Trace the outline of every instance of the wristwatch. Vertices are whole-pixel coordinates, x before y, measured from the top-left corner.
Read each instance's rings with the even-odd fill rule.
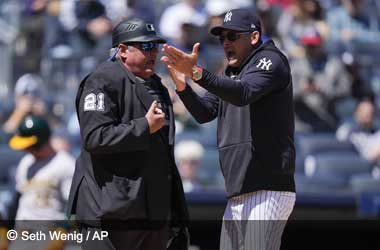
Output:
[[[203,74],[201,73],[203,73],[203,69],[200,67],[195,65],[195,66],[192,67],[192,79],[193,81],[197,81],[201,79]]]

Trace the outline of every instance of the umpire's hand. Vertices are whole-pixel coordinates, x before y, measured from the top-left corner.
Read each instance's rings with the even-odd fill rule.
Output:
[[[145,116],[148,122],[149,126],[150,134],[152,134],[156,132],[164,126],[165,120],[165,115],[163,111],[159,108],[158,109],[158,105],[157,101],[153,101],[150,108]]]

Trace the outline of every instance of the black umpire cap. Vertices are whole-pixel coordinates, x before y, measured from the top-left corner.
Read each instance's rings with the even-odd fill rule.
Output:
[[[113,30],[112,35],[112,46],[113,48],[117,47],[120,43],[137,42],[149,42],[166,43],[166,40],[158,36],[157,36],[154,25],[151,23],[149,23],[142,19],[137,17],[133,17],[124,20],[117,24]]]
[[[261,25],[259,17],[256,15],[252,9],[246,9],[242,8],[240,9],[234,9],[227,12],[224,17],[223,25],[214,27],[210,31],[210,33],[217,36],[221,34],[223,30],[228,29],[228,30],[239,31],[243,32],[246,31],[258,31],[261,35]]]

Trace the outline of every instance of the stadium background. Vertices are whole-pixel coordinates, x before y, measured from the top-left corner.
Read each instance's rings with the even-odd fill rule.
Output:
[[[74,156],[78,155],[80,144],[79,130],[74,109],[74,98],[79,81],[100,62],[107,59],[110,46],[110,32],[114,24],[124,17],[132,15],[141,15],[155,23],[157,29],[170,43],[188,51],[194,42],[201,41],[200,64],[215,72],[221,72],[225,66],[224,55],[217,39],[208,35],[208,29],[220,21],[224,12],[231,8],[244,7],[255,8],[264,23],[264,39],[272,38],[289,58],[293,70],[296,119],[296,138],[297,158],[296,171],[297,199],[295,211],[284,235],[283,249],[297,249],[301,238],[309,240],[315,246],[326,246],[325,237],[340,243],[338,250],[346,243],[347,247],[357,244],[359,249],[379,249],[380,245],[374,234],[380,228],[376,222],[380,214],[380,129],[379,125],[380,65],[380,1],[372,0],[189,0],[182,1],[153,0],[0,0],[0,118],[0,213],[3,213],[14,189],[13,177],[15,168],[22,154],[8,149],[7,142],[17,126],[16,116],[31,112],[46,116],[54,130],[53,143],[57,149],[66,150]],[[214,249],[217,244],[219,225],[225,202],[223,180],[219,168],[216,144],[216,123],[212,122],[201,126],[192,119],[174,92],[174,88],[164,67],[158,63],[157,70],[170,90],[176,112],[177,142],[193,140],[199,142],[202,147],[193,144],[176,151],[181,154],[180,159],[191,160],[200,167],[191,166],[182,171],[184,180],[190,183],[187,194],[193,221],[193,244],[205,249]],[[199,87],[196,91],[203,93],[203,89]],[[340,241],[337,232],[343,237]]]

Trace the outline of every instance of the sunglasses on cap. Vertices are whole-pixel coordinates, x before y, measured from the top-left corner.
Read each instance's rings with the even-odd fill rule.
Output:
[[[251,33],[251,31],[247,31],[245,32],[229,32],[225,35],[227,36],[220,35],[219,38],[220,43],[223,44],[225,40],[227,40],[231,42],[234,42],[240,38],[242,34],[247,34]]]
[[[146,51],[158,50],[159,48],[159,43],[155,42],[136,42],[132,43],[128,43],[125,45],[129,45],[134,46],[138,45],[141,50]]]

